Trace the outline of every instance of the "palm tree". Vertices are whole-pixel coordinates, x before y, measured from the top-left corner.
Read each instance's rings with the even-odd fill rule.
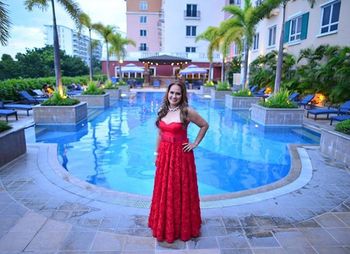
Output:
[[[51,3],[52,12],[53,16],[53,30],[54,52],[54,62],[56,81],[56,86],[59,93],[62,97],[64,95],[61,72],[60,59],[60,53],[58,37],[56,18],[55,5],[55,0],[25,0],[25,8],[32,12],[33,7],[37,7],[43,10],[47,9],[50,3]],[[80,26],[79,15],[80,17],[81,11],[79,5],[73,0],[57,0],[58,3],[62,5],[78,27]]]
[[[242,9],[238,6],[234,5],[229,5],[224,7],[223,10],[233,15],[227,20],[223,22],[224,26],[241,28],[243,30],[244,40],[244,53],[245,51],[244,60],[244,67],[243,82],[246,87],[247,85],[248,64],[249,54],[249,50],[253,42],[253,38],[255,33],[255,25],[267,15],[271,12],[271,10],[277,7],[283,0],[267,0],[263,1],[259,6],[253,7],[251,0],[244,0],[244,6]]]
[[[111,46],[109,52],[117,57],[119,64],[119,76],[121,79],[121,59],[122,61],[126,54],[125,46],[130,44],[134,46],[136,46],[136,44],[133,40],[125,38],[124,38],[118,33],[113,33],[109,38],[109,39]]]
[[[108,80],[110,80],[109,65],[109,47],[108,45],[110,38],[116,29],[116,27],[114,26],[109,25],[105,26],[101,23],[98,23],[94,25],[95,30],[102,36],[106,44],[107,56],[106,62],[107,76]]]
[[[7,42],[10,36],[9,31],[11,24],[8,14],[7,4],[6,4],[2,1],[0,1],[0,43],[4,46],[8,45],[7,44]]]
[[[82,26],[84,26],[88,29],[89,33],[89,54],[90,60],[89,69],[89,73],[90,81],[94,80],[93,79],[93,75],[92,58],[92,45],[91,32],[93,28],[93,23],[92,25],[91,18],[85,13],[81,13],[79,17],[80,22]]]

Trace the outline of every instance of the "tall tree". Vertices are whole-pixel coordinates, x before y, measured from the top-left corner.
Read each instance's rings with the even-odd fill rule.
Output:
[[[59,43],[58,36],[56,19],[55,4],[55,0],[25,0],[25,7],[30,11],[32,11],[33,7],[37,7],[43,9],[41,10],[46,10],[51,3],[52,14],[53,16],[53,31],[54,53],[54,61],[56,81],[56,86],[59,93],[62,97],[64,95],[62,81],[62,76],[60,62]],[[79,28],[80,22],[79,17],[81,13],[80,7],[78,5],[74,0],[56,0],[56,2],[63,6],[66,11],[74,21]]]
[[[115,26],[113,26],[109,25],[105,26],[101,23],[98,23],[94,25],[94,26],[96,30],[103,38],[106,44],[107,57],[106,62],[107,76],[108,80],[110,80],[109,65],[109,48],[108,44],[110,40],[110,38],[113,34],[116,29]]]
[[[224,7],[223,10],[228,13],[232,14],[232,17],[223,22],[225,26],[237,27],[243,29],[244,41],[244,53],[245,51],[244,60],[244,65],[243,84],[247,87],[248,62],[249,56],[249,50],[253,44],[253,40],[255,32],[255,27],[257,23],[270,13],[272,9],[278,7],[282,0],[267,0],[263,1],[260,5],[253,7],[251,0],[245,0],[243,8],[235,5],[229,5]]]
[[[123,60],[126,54],[125,46],[130,44],[134,46],[136,46],[136,44],[133,40],[125,38],[123,38],[119,33],[115,33],[110,36],[110,42],[111,46],[110,49],[110,53],[116,56],[118,60],[119,64],[119,76],[121,79],[121,60]]]
[[[3,46],[7,45],[7,42],[10,36],[9,31],[11,24],[8,14],[7,4],[4,3],[4,1],[0,1],[0,42]]]

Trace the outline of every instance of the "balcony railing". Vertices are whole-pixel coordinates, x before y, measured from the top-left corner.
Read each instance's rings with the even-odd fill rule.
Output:
[[[184,13],[184,18],[187,19],[194,19],[199,20],[200,18],[200,11],[193,11],[185,10]]]

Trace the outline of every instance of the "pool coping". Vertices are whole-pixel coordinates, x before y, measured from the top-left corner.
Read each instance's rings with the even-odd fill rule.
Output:
[[[242,191],[224,194],[204,196],[200,197],[201,203],[201,208],[218,208],[246,204],[269,199],[286,194],[301,188],[307,184],[311,180],[312,174],[312,167],[310,159],[305,149],[318,149],[318,145],[303,145],[289,144],[288,148],[291,158],[291,168],[287,176],[276,182],[263,186],[249,190]],[[57,186],[69,192],[74,193],[79,196],[83,196],[107,203],[125,206],[129,206],[139,208],[150,208],[151,196],[147,196],[110,190],[104,187],[93,185],[72,175],[63,168],[58,159],[57,148],[57,144],[32,144],[28,146],[39,148],[39,153],[46,159],[39,159],[38,163],[39,169],[48,180]]]

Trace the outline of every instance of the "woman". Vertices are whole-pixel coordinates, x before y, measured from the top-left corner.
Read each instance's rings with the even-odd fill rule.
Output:
[[[153,195],[149,219],[149,225],[158,241],[165,241],[171,243],[178,239],[185,241],[200,235],[200,230],[201,222],[197,181],[196,170],[194,159],[193,149],[197,147],[205,135],[208,128],[208,123],[193,109],[188,107],[188,102],[186,88],[184,83],[176,82],[169,85],[163,100],[163,103],[158,113],[156,124],[159,129],[159,133],[157,142],[156,163],[156,171]],[[196,124],[200,129],[194,143],[189,142],[187,135],[187,128],[190,122]]]

